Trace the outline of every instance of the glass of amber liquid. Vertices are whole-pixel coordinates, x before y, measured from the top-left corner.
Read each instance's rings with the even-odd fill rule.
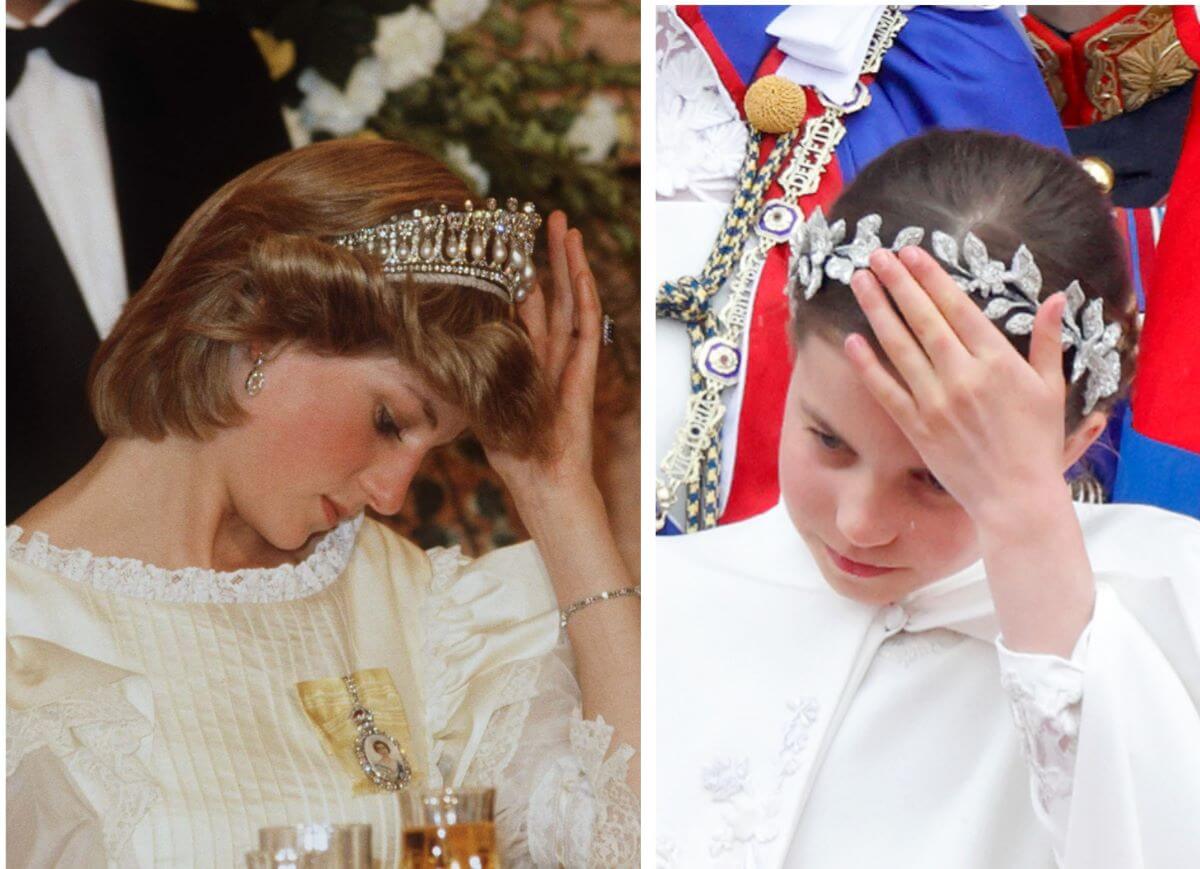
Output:
[[[410,790],[402,794],[404,810],[403,869],[500,869],[501,865],[495,842],[494,815],[494,790],[481,788],[446,789],[437,790]]]

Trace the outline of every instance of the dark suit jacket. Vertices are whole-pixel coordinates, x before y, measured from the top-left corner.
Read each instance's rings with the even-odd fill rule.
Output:
[[[97,77],[103,105],[127,275],[132,293],[146,280],[171,239],[193,210],[221,185],[255,163],[289,148],[277,97],[261,57],[243,25],[208,12],[185,13],[130,0],[82,0],[62,15],[90,16],[86,23],[101,48]],[[101,443],[85,395],[86,371],[99,340],[62,252],[26,174],[9,141],[8,145],[7,376],[7,516],[10,521],[63,482],[88,460]]]

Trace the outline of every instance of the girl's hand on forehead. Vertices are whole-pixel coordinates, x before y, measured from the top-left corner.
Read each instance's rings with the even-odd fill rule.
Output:
[[[1029,360],[1025,359],[931,255],[918,247],[906,247],[897,254],[882,248],[871,255],[871,269],[855,273],[851,286],[895,372],[885,367],[862,335],[847,336],[844,350],[863,381],[921,455],[931,473],[979,525],[1006,521],[1008,511],[1021,509],[1031,498],[1063,486],[1064,422],[1067,388],[1062,370],[1061,319],[1066,300],[1060,292],[1042,303],[1032,331]],[[888,303],[889,294],[900,314]]]
[[[1063,476],[1066,461],[1064,423],[1067,388],[1062,370],[1061,319],[1066,300],[1061,292],[1042,302],[1032,329],[1028,361],[927,252],[911,246],[895,254],[884,249],[871,254],[870,267],[855,274],[851,286],[896,374],[885,368],[862,335],[847,336],[844,350],[863,381],[921,455],[928,468],[974,521],[1003,642],[1010,650],[1070,656],[1093,612],[1096,586],[1082,534]]]

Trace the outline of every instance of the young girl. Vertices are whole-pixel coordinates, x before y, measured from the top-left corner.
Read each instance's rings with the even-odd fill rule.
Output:
[[[1011,137],[939,130],[896,146],[862,171],[826,218],[815,213],[791,231],[794,360],[779,454],[782,505],[758,518],[692,537],[662,539],[658,551],[658,846],[661,865],[849,867],[1148,867],[1194,865],[1200,858],[1200,598],[1200,525],[1182,516],[1133,505],[1073,506],[1063,475],[1103,430],[1107,412],[1131,379],[1136,343],[1133,299],[1107,203],[1090,178],[1067,157]],[[787,203],[767,202],[758,231],[788,233]]]

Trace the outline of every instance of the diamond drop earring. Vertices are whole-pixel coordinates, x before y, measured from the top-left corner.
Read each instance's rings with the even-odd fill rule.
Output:
[[[265,383],[265,374],[264,369],[265,355],[261,353],[257,355],[250,372],[245,381],[245,389],[248,395],[252,397],[258,394],[261,390]]]

